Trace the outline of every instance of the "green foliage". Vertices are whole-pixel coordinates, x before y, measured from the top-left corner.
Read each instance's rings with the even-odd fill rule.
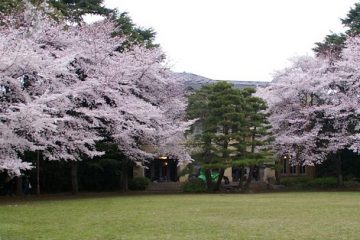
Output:
[[[307,183],[307,187],[312,188],[334,188],[338,186],[337,181],[337,179],[333,177],[329,177],[327,178],[316,178],[311,180]]]
[[[63,17],[74,22],[81,23],[83,20],[83,16],[86,14],[93,14],[106,16],[113,12],[114,11],[103,6],[103,0],[49,0],[50,5],[54,7],[56,10],[60,12]]]
[[[125,181],[123,178],[123,173],[127,172],[130,178],[132,177],[132,166],[130,162],[119,150],[116,144],[110,141],[107,142],[104,141],[97,143],[97,149],[106,153],[102,156],[91,159],[84,159],[78,162],[78,173],[79,189],[85,191],[111,191],[123,189],[123,184]],[[42,193],[68,192],[71,188],[70,169],[70,162],[58,161],[47,161],[40,158],[40,185]],[[30,162],[34,165],[36,164],[36,152],[25,152],[24,159]],[[30,181],[33,186],[36,186],[36,167],[24,173],[30,176]],[[0,187],[1,185],[1,178],[0,180]]]
[[[345,181],[344,184],[345,188],[352,189],[354,189],[359,190],[360,188],[360,184],[359,180],[355,181],[357,180],[348,180],[350,181]]]
[[[342,50],[344,47],[347,35],[343,34],[339,34],[333,33],[331,34],[326,36],[323,42],[319,42],[315,43],[316,47],[312,49],[316,54],[318,56],[328,56],[336,58],[339,58]]]
[[[64,19],[79,24],[83,24],[83,19],[84,15],[89,14],[100,15],[106,17],[110,17],[117,22],[118,30],[113,34],[126,37],[126,41],[122,43],[118,50],[123,51],[135,45],[141,44],[149,48],[159,47],[159,45],[154,43],[156,32],[151,28],[143,28],[135,25],[127,12],[119,13],[118,10],[106,8],[103,4],[104,0],[30,0],[29,2],[40,9],[41,9],[40,5],[45,1],[56,11],[49,13],[51,17],[58,21]],[[23,0],[1,0],[0,5],[0,13],[8,14],[12,14],[23,9],[24,8],[24,4]]]
[[[12,14],[24,8],[24,0],[1,0],[0,5],[0,13],[11,14]],[[39,7],[40,4],[43,3],[44,0],[26,0],[29,2],[34,5],[34,6]]]
[[[183,184],[182,187],[183,191],[189,193],[199,193],[206,192],[207,190],[205,182],[197,178],[193,178]]]
[[[196,170],[194,166],[194,164],[190,163],[184,168],[180,170],[182,171],[179,172],[179,176],[182,176],[194,174]]]
[[[221,179],[225,168],[233,166],[251,166],[270,161],[272,160],[272,153],[268,147],[272,139],[270,136],[270,127],[267,121],[267,117],[262,111],[266,109],[266,105],[264,101],[257,97],[253,96],[255,90],[251,88],[241,89],[234,88],[232,85],[226,82],[219,82],[215,84],[204,86],[189,97],[187,112],[188,119],[197,119],[190,131],[192,139],[188,144],[196,150],[192,157],[205,169],[214,170],[219,170]],[[209,186],[210,179],[207,180]]]
[[[231,153],[236,151],[238,149],[230,150],[229,147],[230,140],[236,138],[240,140],[243,136],[241,130],[244,117],[242,111],[242,103],[243,99],[240,90],[234,88],[229,84],[225,82],[220,82],[215,84],[205,86],[189,97],[189,103],[187,111],[188,117],[192,119],[196,118],[200,119],[193,126],[193,131],[195,139],[195,143],[203,150],[199,152],[201,156],[196,156],[197,160],[207,164],[213,164],[221,162],[225,167],[230,159],[229,157]],[[236,143],[238,147],[242,147],[242,140]],[[195,132],[196,128],[201,131]]]
[[[117,144],[110,141],[101,141],[103,142],[98,142],[96,146],[98,151],[102,151],[106,153],[99,157],[93,159],[89,159],[81,162],[79,166],[79,184],[81,189],[86,190],[95,190],[99,191],[110,190],[118,190],[122,188],[122,184],[124,180],[122,176],[124,172],[128,172],[129,167],[129,162],[127,158],[119,151]]]
[[[118,50],[123,51],[129,48],[134,45],[140,44],[145,46],[148,48],[152,48],[160,46],[154,43],[156,32],[151,28],[146,29],[139,27],[135,24],[133,22],[127,12],[119,13],[114,14],[119,30],[113,33],[115,37],[118,35],[127,37],[127,40],[122,43]]]
[[[345,181],[357,180],[360,179],[360,156],[352,151],[350,150],[343,150],[340,155],[342,160],[341,166],[342,174],[343,176]],[[336,176],[337,174],[337,162],[335,158],[329,158],[320,165],[316,166],[316,171],[317,177],[325,177]]]
[[[130,179],[129,185],[129,189],[132,190],[144,190],[149,186],[150,182],[150,180],[148,178],[144,177],[136,177],[131,180]]]
[[[341,20],[343,25],[349,28],[346,33],[349,35],[353,36],[355,35],[359,35],[360,31],[360,3],[355,3],[354,7],[350,9],[349,13],[347,14],[346,18],[342,19]]]
[[[354,7],[350,9],[345,19],[340,19],[344,27],[348,28],[346,32],[338,34],[336,33],[332,33],[326,36],[323,42],[318,42],[314,44],[317,45],[313,49],[317,56],[327,56],[333,58],[340,58],[341,52],[344,47],[346,39],[350,36],[355,36],[360,34],[360,3],[355,3]]]
[[[79,168],[78,173],[80,190],[105,191],[119,190],[122,186],[121,185],[122,181],[121,177],[122,165],[122,159],[118,159],[100,158],[101,159],[83,161],[79,164]]]
[[[263,152],[261,153],[251,153],[249,154],[247,153],[246,152],[242,158],[232,160],[232,166],[235,167],[244,167],[253,165],[257,165],[265,163],[273,164],[270,162],[273,158],[273,154],[270,152]]]
[[[287,177],[289,178],[284,177],[286,178],[281,178],[281,184],[286,186],[290,187],[298,185],[304,184],[312,179],[308,177]]]
[[[30,3],[37,7],[39,7],[45,1],[56,11],[65,19],[70,20],[74,22],[81,23],[85,14],[93,14],[107,16],[114,11],[103,6],[103,0],[29,0]],[[13,13],[24,8],[24,0],[2,0],[0,3],[0,12],[4,13],[9,14]]]
[[[292,178],[287,178],[281,179],[281,184],[291,188],[302,189],[325,189],[336,188],[337,186],[337,179],[334,177],[313,178],[303,177],[294,177]]]
[[[0,3],[0,13],[10,14],[19,10],[24,6],[20,0],[2,0]]]

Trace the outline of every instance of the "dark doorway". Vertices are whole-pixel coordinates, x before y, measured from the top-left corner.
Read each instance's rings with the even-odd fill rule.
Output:
[[[166,157],[162,157],[162,158],[155,159],[151,162],[149,163],[147,167],[148,167],[145,171],[145,176],[153,181],[162,182],[170,182],[170,181],[174,182],[178,180],[177,173],[177,167],[178,161],[174,159],[170,159]]]

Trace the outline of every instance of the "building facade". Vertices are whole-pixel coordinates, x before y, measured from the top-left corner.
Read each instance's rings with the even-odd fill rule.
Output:
[[[155,159],[145,166],[138,166],[134,167],[134,176],[140,176],[149,178],[152,182],[173,182],[178,181],[183,182],[187,180],[188,176],[186,175],[182,176],[181,172],[187,166],[183,165],[179,165],[179,161],[163,156],[162,156]],[[313,177],[315,174],[315,167],[305,166],[292,166],[287,159],[281,159],[281,169],[278,174],[281,177],[293,177],[306,176]],[[187,73],[177,73],[178,80],[184,83],[188,91],[193,91],[200,88],[204,85],[215,83],[217,81],[200,76],[191,73]],[[275,179],[276,175],[274,168],[269,165],[264,164],[257,167],[256,172],[252,173],[249,173],[249,168],[245,169],[244,178],[251,177],[256,181],[268,182],[272,179]],[[267,86],[269,82],[253,81],[227,81],[232,84],[237,88],[258,87]],[[228,178],[230,182],[239,180],[239,177],[235,168],[227,168],[225,171],[224,176]]]

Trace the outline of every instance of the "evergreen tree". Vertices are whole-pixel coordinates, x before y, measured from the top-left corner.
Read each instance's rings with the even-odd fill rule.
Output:
[[[326,36],[323,42],[318,42],[314,44],[317,45],[313,49],[317,56],[323,56],[329,57],[333,59],[339,59],[341,52],[345,45],[345,41],[350,37],[356,36],[360,34],[360,3],[355,3],[354,7],[350,9],[345,19],[341,19],[342,25],[348,29],[345,33],[332,33]]]
[[[23,6],[22,1],[18,0],[3,0],[1,1],[0,2],[0,13],[10,14],[11,13],[17,11]]]
[[[352,36],[359,35],[360,33],[360,3],[355,3],[355,7],[351,8],[345,19],[341,19],[341,21],[344,26],[350,28],[345,32],[349,35]]]
[[[155,38],[157,33],[151,28],[142,28],[133,23],[132,19],[130,17],[126,11],[122,13],[114,13],[115,20],[119,29],[118,31],[114,32],[114,35],[126,36],[126,41],[124,41],[118,50],[122,52],[123,51],[131,47],[131,46],[140,44],[146,46],[144,47],[151,48],[158,47],[159,45],[154,43]]]
[[[346,39],[346,35],[341,33],[341,34],[332,33],[332,34],[326,36],[323,42],[319,42],[315,43],[316,47],[313,49],[317,56],[324,57],[328,57],[332,59],[338,59],[344,46]]]
[[[104,0],[28,0],[31,5],[41,9],[45,1],[54,11],[50,11],[51,17],[59,21],[64,19],[81,25],[84,23],[83,17],[87,14],[91,14],[98,15],[110,18],[118,24],[116,26],[118,30],[114,32],[114,36],[119,36],[127,39],[120,45],[118,50],[122,52],[132,46],[141,44],[148,48],[158,47],[159,45],[154,43],[156,32],[151,28],[143,28],[136,25],[127,12],[120,12],[116,9],[112,9],[106,8],[103,4]],[[0,14],[12,14],[25,9],[24,2],[23,0],[2,0],[0,3]]]
[[[106,16],[107,16],[114,11],[103,6],[103,0],[50,0],[49,2],[53,8],[54,7],[57,10],[61,12],[62,16],[63,16],[68,19],[75,22],[80,23],[83,21],[83,16],[87,14],[92,14]]]
[[[205,170],[206,181],[208,190],[219,190],[220,185],[226,168],[233,166],[253,166],[265,160],[265,152],[257,147],[266,143],[259,139],[265,132],[263,125],[265,122],[265,116],[258,112],[265,108],[265,104],[261,99],[252,96],[255,90],[247,89],[242,90],[234,88],[231,84],[224,82],[220,82],[215,84],[204,86],[189,97],[189,103],[187,111],[189,119],[197,119],[191,130],[193,138],[191,144],[194,150],[193,158],[200,163]],[[214,185],[211,180],[211,171],[219,171],[219,177]]]
[[[244,99],[245,129],[245,152],[237,158],[233,160],[232,165],[240,168],[240,179],[239,184],[240,188],[247,190],[248,189],[252,179],[251,174],[258,169],[259,165],[265,163],[273,163],[273,155],[270,146],[272,144],[273,138],[271,134],[271,126],[267,119],[267,114],[264,113],[267,107],[265,102],[261,98],[253,96],[255,93],[255,89],[251,88],[247,88],[241,91]],[[244,167],[249,167],[249,174],[246,182],[242,183],[242,176],[244,171]]]
[[[71,21],[79,23],[83,22],[83,16],[87,14],[94,14],[98,15],[107,16],[114,11],[103,6],[103,0],[28,0],[28,2],[37,7],[39,7],[45,2],[57,12],[60,14],[53,14],[53,17],[59,17],[64,18]],[[26,1],[20,0],[2,0],[0,3],[0,13],[12,14],[22,9],[24,9]]]

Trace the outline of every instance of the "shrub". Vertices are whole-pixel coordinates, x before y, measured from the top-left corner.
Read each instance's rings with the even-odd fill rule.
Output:
[[[287,178],[281,178],[280,183],[285,186],[290,187],[297,187],[305,184],[309,181],[312,180],[308,177],[291,177]]]
[[[357,180],[353,180],[345,181],[345,187],[355,189],[359,189],[360,187],[360,183],[358,179]]]
[[[186,192],[193,193],[197,193],[206,192],[207,190],[205,182],[197,178],[193,178],[189,180],[182,185],[183,191]]]
[[[149,186],[150,182],[150,180],[148,178],[144,177],[136,177],[131,180],[130,179],[129,185],[129,189],[132,190],[144,190]]]
[[[306,183],[306,186],[310,188],[333,188],[337,187],[337,179],[334,177],[326,177],[322,178],[318,178],[312,179]]]
[[[289,178],[281,179],[281,184],[291,188],[308,189],[308,188],[323,189],[333,188],[337,187],[337,179],[334,177],[312,178],[304,177],[299,178],[295,177],[293,178]]]

